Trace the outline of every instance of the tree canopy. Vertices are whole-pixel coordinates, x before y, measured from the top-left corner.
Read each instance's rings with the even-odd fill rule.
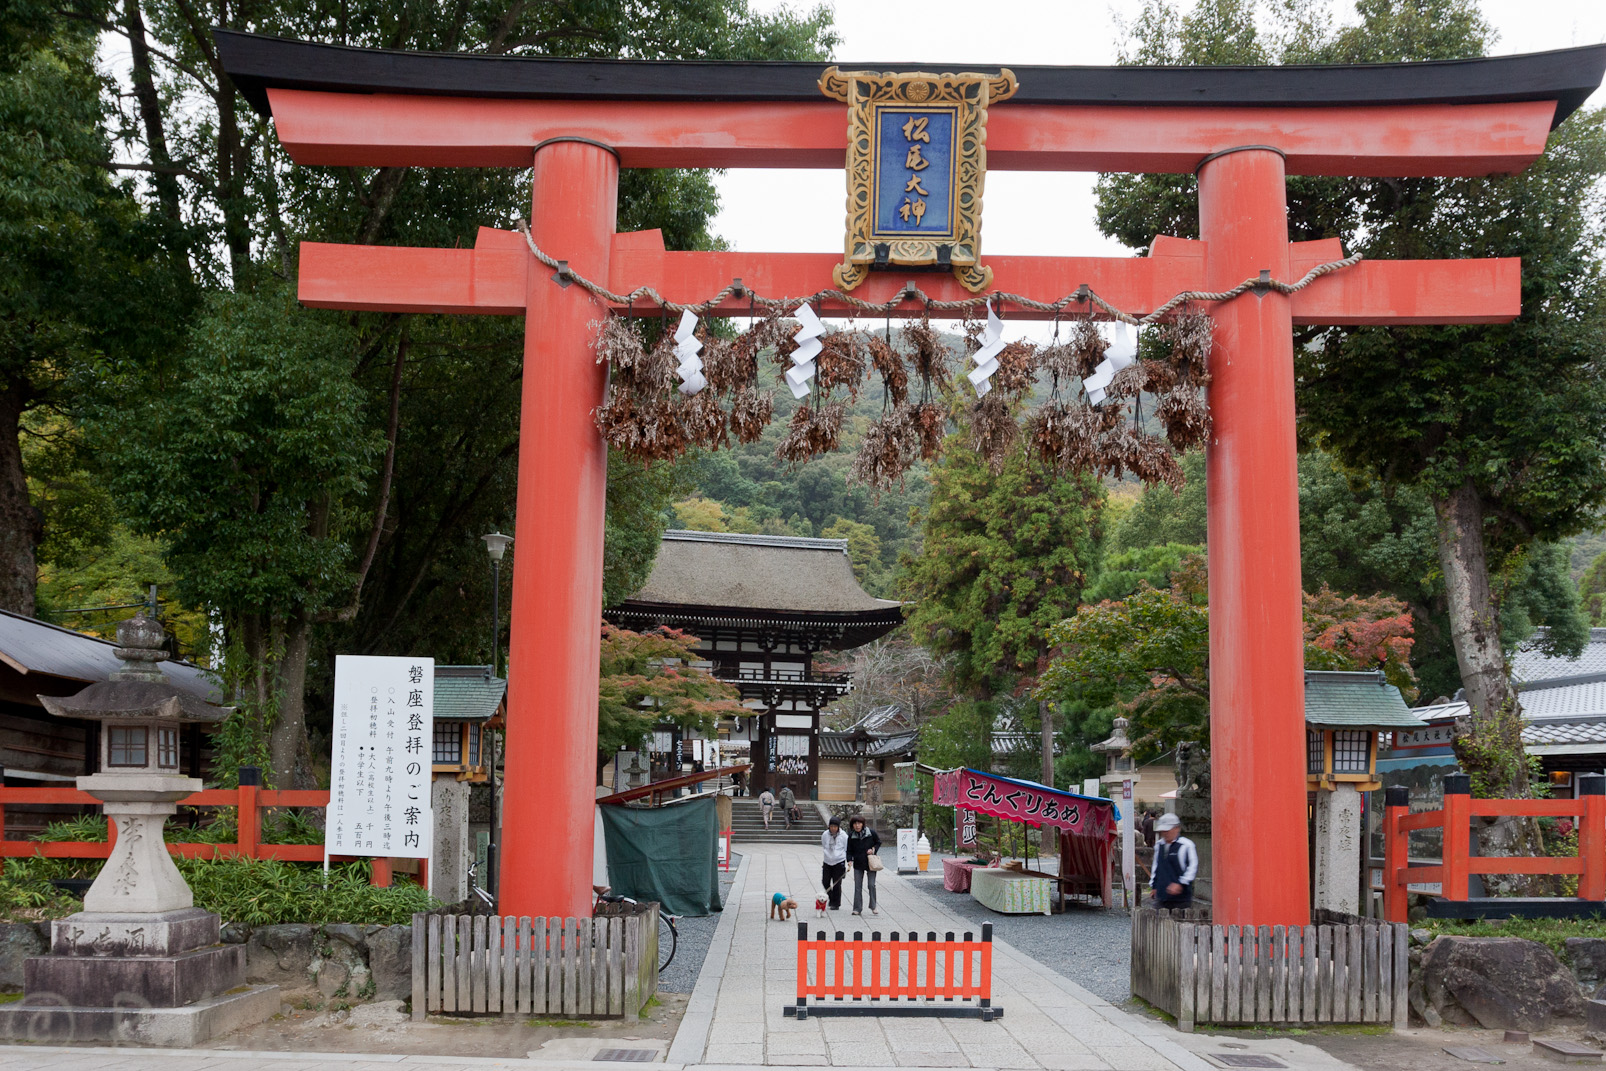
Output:
[[[1290,238],[1341,237],[1349,250],[1383,258],[1522,257],[1523,314],[1511,324],[1457,327],[1306,329],[1295,336],[1301,437],[1331,453],[1342,465],[1387,487],[1412,486],[1431,503],[1450,643],[1474,713],[1471,730],[1501,737],[1487,746],[1521,752],[1512,731],[1517,698],[1508,678],[1502,623],[1525,624],[1504,612],[1517,578],[1535,584],[1533,569],[1545,556],[1538,548],[1591,526],[1606,498],[1606,378],[1600,374],[1606,327],[1601,259],[1606,133],[1600,112],[1579,112],[1554,131],[1545,157],[1520,174],[1482,178],[1292,178],[1288,184]],[[1336,25],[1325,6],[1303,0],[1274,7],[1268,33],[1256,26],[1256,5],[1240,0],[1203,0],[1184,16],[1176,4],[1151,0],[1135,25],[1126,60],[1136,62],[1369,62],[1460,58],[1484,54],[1493,36],[1472,0],[1364,0],[1353,24]],[[1197,236],[1197,209],[1191,176],[1107,176],[1100,180],[1099,222],[1106,232],[1139,249],[1158,232]],[[1565,591],[1539,597],[1566,617]],[[1520,772],[1508,789],[1520,794],[1528,787]]]

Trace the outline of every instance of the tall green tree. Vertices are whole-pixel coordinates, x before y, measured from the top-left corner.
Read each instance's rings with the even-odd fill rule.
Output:
[[[145,215],[127,185],[113,182],[106,88],[95,67],[95,26],[46,3],[12,2],[0,7],[0,608],[31,616],[35,609],[37,552],[44,535],[44,516],[30,497],[21,438],[49,427],[65,435],[71,431],[56,420],[104,359],[125,360],[133,347],[169,344],[168,311],[182,319],[185,301],[158,260],[147,259],[151,235]]]
[[[1501,766],[1486,782],[1518,795],[1529,788],[1502,636],[1503,600],[1536,545],[1556,541],[1590,526],[1606,496],[1606,382],[1599,365],[1606,341],[1602,267],[1602,176],[1606,174],[1606,134],[1599,113],[1578,113],[1556,130],[1544,158],[1521,175],[1460,179],[1296,179],[1288,182],[1291,238],[1343,237],[1349,249],[1386,258],[1522,257],[1524,314],[1509,326],[1315,329],[1302,333],[1296,353],[1302,436],[1329,451],[1346,467],[1389,485],[1420,487],[1434,510],[1436,543],[1452,647],[1474,716],[1459,750],[1469,768]],[[1275,8],[1276,32],[1261,36],[1253,26],[1254,5],[1233,0],[1204,0],[1185,18],[1163,0],[1151,0],[1128,58],[1138,61],[1359,62],[1458,58],[1483,54],[1493,35],[1472,0],[1362,0],[1353,25],[1335,26],[1322,5],[1300,1]],[[1197,234],[1197,211],[1191,178],[1150,177],[1101,179],[1100,222],[1106,231],[1139,248],[1157,233]]]
[[[959,689],[982,701],[1021,690],[1045,667],[1051,647],[1046,636],[1051,625],[1074,613],[1098,554],[1104,493],[1097,480],[1077,474],[1057,475],[1034,456],[1016,451],[996,474],[967,442],[963,421],[932,471],[930,504],[922,519],[920,553],[904,560],[904,592],[915,605],[908,619],[911,636],[940,655],[952,657],[952,675]],[[1037,711],[1037,725],[1044,738],[1044,776],[1052,779],[1053,721],[1046,706]]]

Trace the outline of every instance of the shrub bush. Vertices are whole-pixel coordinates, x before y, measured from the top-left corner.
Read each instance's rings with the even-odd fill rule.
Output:
[[[369,885],[371,863],[358,860],[330,866],[327,879],[320,864],[232,858],[212,860],[174,860],[194,893],[196,906],[218,913],[224,921],[256,925],[283,923],[335,923],[386,925],[408,922],[414,913],[440,906],[420,885],[402,882],[385,889]],[[0,880],[0,912],[9,920],[58,918],[82,909],[82,902],[57,890],[50,881],[68,878],[94,878],[102,865],[101,860],[35,858],[6,860]],[[106,820],[98,814],[52,823],[34,839],[49,842],[90,842],[106,840]],[[277,812],[264,822],[264,841],[278,843],[320,843],[323,834],[295,812]],[[235,840],[234,814],[231,810],[204,826],[167,828],[168,842],[230,843]]]

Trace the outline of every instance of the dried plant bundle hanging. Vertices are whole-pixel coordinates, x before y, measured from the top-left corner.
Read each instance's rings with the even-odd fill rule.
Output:
[[[715,449],[728,445],[727,414],[720,404],[718,396],[714,391],[706,389],[693,396],[678,395],[674,403],[677,410],[677,418],[689,442],[703,448]]]
[[[1017,340],[1006,345],[997,356],[998,368],[991,378],[992,392],[1002,394],[1014,399],[1024,396],[1033,386],[1038,372],[1040,351],[1034,344],[1027,340]]]
[[[928,401],[910,407],[909,421],[918,436],[920,445],[919,454],[922,460],[933,461],[940,455],[943,439],[946,432],[947,414],[941,405]]]
[[[932,386],[946,377],[952,355],[950,350],[928,319],[910,320],[901,331],[902,340],[911,352],[915,372],[922,381],[924,396],[929,396]]]
[[[887,400],[894,407],[904,404],[908,396],[908,374],[901,355],[885,338],[871,334],[867,338],[867,347],[872,365],[881,377]]]
[[[727,339],[716,336],[706,337],[700,333],[699,338],[705,343],[701,355],[704,376],[710,392],[731,396],[756,385],[758,372],[756,357],[740,345],[740,339]]]
[[[824,403],[817,407],[802,406],[797,409],[790,422],[788,431],[779,444],[776,453],[777,458],[796,468],[816,457],[834,450],[838,442],[846,413],[846,403],[838,400]]]
[[[1165,430],[1167,440],[1175,450],[1186,451],[1207,441],[1211,426],[1211,418],[1205,399],[1199,390],[1187,385],[1178,385],[1158,398],[1154,412]]]
[[[860,388],[866,374],[869,358],[868,338],[861,331],[830,332],[821,338],[822,350],[816,359],[818,388],[827,394],[838,387],[846,389],[850,398],[857,401]]]
[[[1015,418],[1013,401],[1001,391],[993,391],[971,403],[967,413],[970,430],[970,447],[983,458],[994,473],[1000,472],[1019,439],[1019,427]]]
[[[774,408],[773,395],[766,391],[759,391],[756,387],[748,386],[737,390],[731,397],[729,417],[729,426],[739,442],[746,444],[756,442],[762,437],[763,430],[772,421]]]
[[[881,419],[872,423],[862,437],[859,449],[849,472],[850,479],[866,485],[876,492],[886,491],[901,485],[908,470],[920,456],[920,434],[912,422],[913,412],[909,407],[899,405]]]
[[[1075,375],[1084,378],[1091,375],[1102,360],[1110,345],[1094,322],[1089,319],[1077,321],[1068,343],[1070,357]]]

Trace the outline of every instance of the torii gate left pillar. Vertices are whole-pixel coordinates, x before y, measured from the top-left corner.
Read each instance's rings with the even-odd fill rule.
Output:
[[[1046,84],[1100,78],[1093,90],[1051,90],[1040,104],[1018,98],[992,109],[987,145],[991,169],[1199,172],[1202,241],[1157,240],[1149,258],[987,257],[998,288],[1050,302],[1086,283],[1116,307],[1146,313],[1182,290],[1220,290],[1263,271],[1285,282],[1343,254],[1336,240],[1288,243],[1283,175],[1477,175],[1520,171],[1542,153],[1550,127],[1600,82],[1606,47],[1463,63],[1322,69],[1275,68],[1189,71],[1039,69]],[[701,302],[736,278],[764,296],[807,295],[828,287],[834,255],[665,252],[656,234],[613,235],[619,167],[840,167],[846,148],[841,106],[813,95],[819,67],[780,65],[755,73],[736,63],[711,83],[704,63],[693,80],[675,64],[616,64],[602,89],[574,88],[597,70],[468,56],[380,55],[218,32],[221,55],[244,92],[273,113],[280,139],[299,163],[369,166],[530,166],[533,152],[532,235],[539,247],[617,293],[648,285],[676,302]],[[1520,312],[1516,261],[1362,262],[1289,297],[1257,293],[1217,306],[1209,470],[1215,922],[1273,926],[1308,922],[1298,528],[1291,325],[1502,323]],[[565,288],[529,254],[520,235],[483,229],[473,251],[301,245],[300,298],[327,308],[527,315],[500,910],[513,915],[588,915],[606,451],[591,419],[605,386],[586,325],[604,312],[579,285]],[[482,74],[512,61],[529,78],[559,71],[549,89],[486,100]],[[880,303],[901,291],[903,275],[869,278],[856,295]],[[921,286],[940,300],[965,296],[948,276],[923,276]],[[745,315],[746,302],[733,300],[710,314]],[[912,302],[893,315],[921,316]]]

